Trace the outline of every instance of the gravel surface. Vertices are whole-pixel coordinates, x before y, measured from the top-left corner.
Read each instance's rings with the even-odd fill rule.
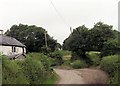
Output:
[[[56,83],[59,84],[106,84],[108,80],[108,77],[106,73],[100,70],[94,69],[84,68],[86,69],[79,69],[73,70],[59,69],[54,69],[54,71],[58,74],[60,78],[58,82]]]

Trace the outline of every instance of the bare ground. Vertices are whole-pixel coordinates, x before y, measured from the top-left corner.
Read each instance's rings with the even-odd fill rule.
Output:
[[[54,69],[54,71],[60,76],[60,80],[56,83],[59,84],[106,84],[108,80],[108,75],[104,72],[100,70],[96,69],[92,69],[86,68],[84,69],[79,69],[73,70],[59,69]]]

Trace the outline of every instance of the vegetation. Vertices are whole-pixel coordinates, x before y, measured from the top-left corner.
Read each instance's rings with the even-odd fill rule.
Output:
[[[21,61],[14,60],[10,60],[3,56],[3,64],[2,62],[3,70],[3,77],[2,81],[3,79],[3,84],[45,84],[49,82],[50,81],[51,84],[55,82],[53,81],[51,81],[47,79],[50,78],[52,80],[54,80],[55,76],[54,72],[51,70],[49,61],[48,59],[50,58],[46,58],[48,57],[42,54],[35,53],[31,53],[26,56],[27,58],[25,60]]]
[[[22,84],[20,83],[29,84],[52,84],[57,78],[56,79],[56,74],[51,70],[51,66],[62,66],[60,67],[66,66],[72,68],[84,68],[93,66],[98,68],[99,66],[101,70],[105,71],[109,74],[110,78],[109,83],[114,84],[120,83],[118,81],[119,74],[120,64],[118,59],[118,55],[120,48],[120,43],[118,39],[119,39],[120,33],[119,31],[113,30],[111,25],[105,24],[103,22],[99,22],[94,25],[94,27],[90,29],[83,25],[73,30],[73,31],[69,36],[69,37],[65,39],[62,46],[55,40],[47,34],[46,33],[48,46],[46,49],[45,42],[45,37],[44,37],[46,30],[41,27],[24,25],[22,24],[17,25],[13,25],[5,34],[12,37],[16,38],[27,46],[28,54],[26,55],[26,59],[23,61],[9,60],[5,58],[3,58],[3,64],[2,62],[3,70],[3,83],[6,84]],[[40,52],[38,53],[31,53],[33,52]],[[63,48],[63,50],[57,50],[60,49]],[[45,54],[41,54],[41,52],[43,53]]]
[[[27,51],[30,52],[41,52],[39,51],[43,52],[42,51],[47,52],[54,51],[57,47],[58,49],[58,44],[56,40],[55,40],[47,34],[46,35],[47,40],[48,44],[48,48],[46,50],[45,43],[45,36],[46,30],[44,28],[35,26],[35,25],[30,26],[21,24],[17,25],[13,25],[10,29],[11,30],[7,30],[5,33],[5,35],[10,36],[15,38],[27,46]]]
[[[48,54],[48,57],[50,57],[52,65],[56,66],[57,65],[61,65],[64,61],[65,59],[70,58],[67,56],[71,54],[71,52],[69,51],[64,51],[58,50],[60,51],[55,51]]]
[[[90,51],[91,52],[86,52],[86,56],[90,59],[92,67],[93,66],[98,66],[100,63],[101,57],[100,56],[100,52]]]
[[[119,31],[113,30],[111,25],[104,24],[103,22],[97,22],[92,29],[88,29],[85,25],[79,27],[73,30],[73,31],[69,36],[69,37],[64,40],[63,44],[63,48],[64,50],[68,50],[72,52],[72,63],[74,64],[70,65],[74,68],[78,68],[87,67],[82,63],[87,63],[88,66],[93,66],[95,67],[100,66],[102,70],[106,71],[110,76],[110,80],[109,81],[110,83],[114,83],[116,84],[118,80],[118,76],[117,76],[119,72],[118,71],[119,63],[117,54],[119,53],[120,47],[120,43],[118,39],[119,39],[120,33]]]
[[[119,65],[120,67],[120,63],[118,59],[118,55],[112,55],[110,56],[103,57],[103,58],[100,65],[101,69],[105,71],[109,74],[110,78],[110,82],[108,83],[112,83],[117,84],[118,82],[117,83],[118,79],[119,75],[118,77],[119,71],[118,70],[120,69]]]
[[[110,56],[104,57],[103,58],[100,65],[101,66],[101,70],[102,69],[108,72],[108,73],[112,73],[117,70],[118,66],[118,61],[119,63],[118,59],[118,55],[114,55]]]
[[[7,59],[7,58],[3,56],[2,63],[2,74],[3,72],[2,77],[2,83],[5,84],[27,84],[30,82],[28,80],[23,73],[23,71],[19,65],[16,65],[18,64],[14,61],[11,61]]]
[[[75,61],[71,63],[71,66],[76,69],[81,68],[85,68],[89,66],[83,61],[79,60],[75,60]]]
[[[99,23],[96,23],[92,29],[89,29],[83,25],[84,26],[81,26],[73,30],[73,31],[68,38],[64,40],[63,44],[63,48],[64,50],[68,50],[72,51],[72,55],[76,55],[71,57],[73,57],[73,59],[79,58],[80,57],[86,61],[88,59],[86,55],[86,52],[93,51],[97,51],[102,52],[103,56],[108,52],[109,52],[110,49],[112,53],[110,54],[116,54],[117,52],[113,52],[113,50],[111,49],[114,49],[118,51],[118,49],[120,49],[118,42],[112,42],[112,45],[110,41],[110,43],[107,42],[110,40],[112,40],[116,38],[119,33],[118,31],[112,30],[112,26],[110,25],[105,24],[101,22],[97,22]],[[114,34],[117,33],[117,35]],[[118,41],[117,38],[116,41]]]

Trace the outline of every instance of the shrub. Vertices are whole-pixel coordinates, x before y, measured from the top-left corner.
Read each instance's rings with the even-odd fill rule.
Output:
[[[71,61],[69,60],[65,60],[63,64],[64,65],[69,66],[71,63]]]
[[[30,82],[30,84],[42,84],[49,76],[50,73],[51,75],[50,65],[49,61],[47,57],[48,56],[42,55],[44,54],[34,53],[30,53],[29,55],[28,53],[26,60],[22,61],[24,62],[19,62],[19,63],[24,71],[24,73],[29,80]]]
[[[120,41],[119,43],[117,38],[113,40],[107,40],[109,41],[105,42],[103,48],[101,50],[101,56],[105,56],[114,55],[119,53],[120,45]]]
[[[47,81],[49,77],[50,78],[53,79],[51,78],[55,75],[54,74],[51,69],[50,66],[49,58],[46,58],[48,57],[42,54],[36,53],[29,53],[28,55],[27,53],[26,59],[22,60],[24,61],[14,60],[10,60],[4,57],[3,60],[3,84],[42,84]],[[52,77],[51,75],[52,73]]]
[[[93,66],[96,66],[100,64],[100,58],[101,60],[100,56],[100,52],[90,51],[92,52],[86,52],[86,56],[91,60]]]
[[[111,75],[114,74],[115,71],[117,71],[119,62],[118,59],[118,55],[113,55],[104,57],[103,58],[100,64],[101,69],[107,72]]]
[[[63,57],[62,53],[59,52],[59,51],[55,51],[51,53],[50,52],[48,56],[52,58],[53,58],[55,63],[52,63],[56,65],[61,65],[63,62],[62,56]]]
[[[5,57],[3,57],[2,62],[2,83],[5,84],[28,84],[29,82],[29,81],[25,76],[23,73],[23,71],[17,63],[16,61],[11,61]]]
[[[44,67],[45,69],[49,71],[50,69],[50,64],[51,66],[50,59],[51,58],[49,58],[45,55],[41,53],[31,53],[27,54],[27,57],[31,57],[33,60],[37,60],[37,61],[41,62],[41,63]]]
[[[110,76],[109,83],[110,84],[118,84],[119,85],[120,84],[119,80],[120,74],[119,69],[120,71],[120,62],[118,65],[118,69],[115,69],[117,70],[113,72],[112,76]]]
[[[84,68],[89,66],[83,61],[81,60],[76,60],[72,62],[71,65],[72,67],[76,69],[79,68]]]
[[[53,51],[55,52],[49,53],[49,57],[54,58],[62,58],[63,55],[61,55],[63,54],[58,51]]]

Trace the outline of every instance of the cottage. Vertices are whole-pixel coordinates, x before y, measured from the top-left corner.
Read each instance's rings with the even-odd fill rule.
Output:
[[[25,55],[26,51],[26,46],[14,38],[7,36],[1,34],[0,37],[0,52],[3,56],[4,55],[11,57],[14,57],[22,55]]]

